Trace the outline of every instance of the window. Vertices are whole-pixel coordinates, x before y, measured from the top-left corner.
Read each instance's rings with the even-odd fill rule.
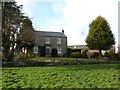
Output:
[[[61,44],[61,38],[57,38],[57,44]]]
[[[58,54],[61,54],[61,47],[57,47]]]
[[[46,44],[50,43],[50,37],[46,37]]]
[[[34,53],[38,53],[38,47],[36,46],[34,46]]]

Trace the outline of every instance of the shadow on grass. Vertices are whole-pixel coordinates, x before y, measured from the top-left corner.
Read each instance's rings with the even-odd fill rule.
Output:
[[[60,70],[64,69],[73,70],[83,70],[98,69],[120,69],[120,61],[91,61],[93,60],[79,61],[80,60],[76,61],[77,60],[72,61],[72,62],[68,60],[69,61],[59,62],[42,62],[31,60],[22,60],[18,61],[4,62],[2,62],[2,66],[5,67],[9,67],[7,68],[14,67],[12,68],[17,67],[57,67],[62,69]]]
[[[45,68],[49,67],[47,68],[53,67],[60,70],[60,69],[63,70],[76,70],[74,71],[81,70],[85,70],[98,69],[117,69],[119,73],[120,69],[120,64],[81,64],[77,65],[55,65],[57,66],[53,65],[52,66],[48,65],[34,65],[20,66],[15,66],[5,67],[2,69],[12,69],[10,70],[15,69],[29,68],[34,68],[35,66],[35,68],[37,67],[40,68],[38,67],[43,68],[47,67]]]

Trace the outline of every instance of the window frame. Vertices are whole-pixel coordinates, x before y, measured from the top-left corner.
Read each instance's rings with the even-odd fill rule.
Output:
[[[38,46],[34,46],[33,51],[33,53],[38,53]]]
[[[62,39],[61,38],[57,38],[57,44],[61,44],[62,43]]]
[[[45,37],[45,40],[46,44],[50,44],[50,37]]]
[[[61,47],[57,47],[57,51],[59,55],[60,54],[62,53],[62,48]]]

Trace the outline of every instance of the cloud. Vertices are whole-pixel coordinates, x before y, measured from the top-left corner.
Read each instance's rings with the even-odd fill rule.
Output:
[[[40,28],[44,30],[55,31],[61,31],[61,29],[64,29],[66,34],[68,38],[68,45],[82,44],[86,44],[85,41],[85,39],[88,33],[89,27],[88,27],[92,20],[96,19],[96,17],[100,15],[104,17],[105,17],[106,21],[107,19],[109,23],[112,31],[115,36],[116,40],[117,43],[118,41],[118,1],[120,0],[15,0],[17,1],[21,4],[23,4],[24,5],[23,10],[25,12],[31,17],[33,16],[33,13],[32,8],[36,7],[35,3],[44,2],[51,2],[53,10],[54,10],[55,14],[59,15],[58,16],[58,17],[51,18],[48,16],[50,15],[43,17],[49,21],[50,20],[49,24],[47,21],[43,26],[40,25],[40,21],[36,21],[37,25]],[[36,18],[39,18],[39,16],[38,14]],[[37,10],[36,8],[36,12],[37,14]],[[117,47],[117,44],[116,45]]]
[[[58,6],[60,4],[53,4],[53,8],[56,13],[60,12],[61,8],[62,7]]]
[[[66,24],[66,31],[68,36],[68,40],[69,40],[68,43],[69,45],[73,44],[80,44],[85,43],[84,41],[86,36],[88,33],[88,26],[92,21],[93,20],[98,16],[100,15],[106,18],[110,24],[111,28],[111,29],[115,35],[116,39],[117,37],[117,30],[118,32],[117,25],[117,6],[118,0],[114,1],[115,0],[81,0],[83,1],[79,0],[67,0],[66,5],[66,7],[64,7],[64,17]],[[85,32],[84,36],[81,37],[80,34],[78,34],[76,33],[83,32],[83,28],[84,30],[84,34]],[[74,41],[74,43],[73,42],[69,42],[70,41]],[[79,38],[79,42],[78,40]]]
[[[30,8],[33,8],[33,4],[34,4],[33,0],[28,0],[30,1],[26,0],[14,0],[16,1],[18,5],[23,5],[23,7],[22,12],[26,15],[30,17],[34,16],[33,15],[33,13]]]
[[[44,18],[47,20],[50,18],[47,16]]]
[[[45,27],[43,29],[46,31],[50,31],[61,32],[62,30],[63,28],[64,30],[64,20],[61,18],[56,18],[58,19],[53,19],[52,18],[51,23],[46,23]]]
[[[52,4],[53,10],[57,13],[62,13],[65,2],[60,2],[58,3],[57,1],[56,3],[52,3],[53,5]]]

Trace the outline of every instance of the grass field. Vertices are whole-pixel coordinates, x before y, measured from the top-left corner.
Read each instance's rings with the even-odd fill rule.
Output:
[[[118,73],[119,67],[118,69],[118,64],[96,64],[92,65],[71,65],[55,66],[37,67],[17,67],[7,68],[3,68],[2,73],[3,77],[2,78],[2,88],[117,88],[119,87],[118,80]]]

